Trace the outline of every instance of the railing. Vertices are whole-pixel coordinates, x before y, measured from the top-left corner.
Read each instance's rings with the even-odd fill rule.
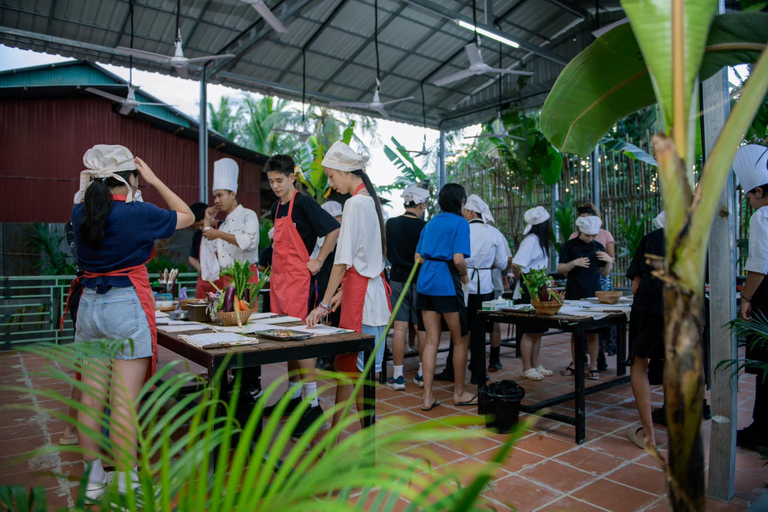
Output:
[[[63,316],[70,285],[75,276],[0,276],[0,350],[8,350],[21,344],[49,342],[58,344],[72,342],[74,334],[73,324],[68,314],[65,319],[63,329],[60,333],[60,323]],[[179,288],[187,286],[188,296],[194,297],[197,278],[197,273],[182,273],[178,277]]]

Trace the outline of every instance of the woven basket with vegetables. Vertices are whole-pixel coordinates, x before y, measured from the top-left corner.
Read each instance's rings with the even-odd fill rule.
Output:
[[[221,292],[221,296],[215,310],[216,317],[226,326],[243,325],[257,308],[258,302],[258,296],[261,290],[265,286],[269,276],[269,268],[262,273],[257,283],[251,283],[250,279],[254,275],[249,261],[235,260],[233,264],[220,272],[220,276],[230,278],[230,284]]]
[[[550,288],[551,284],[551,280],[545,269],[535,269],[523,275],[523,281],[531,297],[531,304],[538,314],[547,316],[556,314],[561,308],[563,304],[564,293],[557,293]]]

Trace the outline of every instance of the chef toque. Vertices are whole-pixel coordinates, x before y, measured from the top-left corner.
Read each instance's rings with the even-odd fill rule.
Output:
[[[653,221],[654,225],[657,229],[666,227],[666,216],[665,211],[663,211],[655,217]]]
[[[214,162],[214,177],[212,190],[228,190],[237,193],[238,187],[238,180],[239,170],[238,165],[232,158],[223,158]]]
[[[96,145],[84,153],[83,162],[86,168],[80,174],[80,187],[74,198],[74,203],[78,204],[83,201],[87,187],[96,179],[113,178],[125,184],[128,188],[126,203],[135,200],[132,189],[127,181],[115,173],[119,172],[136,170],[133,154],[126,147],[118,145]]]
[[[467,199],[465,204],[465,208],[469,210],[474,211],[480,214],[484,222],[494,222],[494,218],[491,213],[489,206],[478,196],[475,194],[471,194]]]
[[[321,165],[338,171],[349,172],[359,170],[364,171],[369,157],[357,154],[351,147],[340,141],[336,141],[329,149],[325,155]]]
[[[342,205],[335,201],[327,201],[321,205],[321,208],[327,212],[332,216],[336,217],[342,215]]]
[[[762,185],[768,184],[768,147],[754,144],[750,144],[742,147],[737,150],[736,156],[734,161],[733,168],[744,192],[746,193]],[[763,191],[764,195],[768,194],[768,191]]]
[[[531,230],[534,225],[540,224],[546,221],[550,218],[550,215],[545,208],[541,206],[537,206],[528,210],[524,213],[524,219],[527,223],[526,227],[523,232],[523,235],[527,235]]]
[[[575,223],[578,228],[580,232],[589,235],[598,235],[602,222],[600,218],[595,216],[578,217]]]
[[[429,195],[429,191],[414,184],[407,187],[403,192],[401,196],[406,204],[413,203],[417,205],[420,204],[425,203],[430,194]]]

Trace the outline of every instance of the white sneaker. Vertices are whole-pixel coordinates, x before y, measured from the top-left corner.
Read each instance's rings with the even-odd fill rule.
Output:
[[[107,486],[112,480],[113,476],[113,472],[106,472],[103,482],[88,482],[86,486],[85,496],[87,500],[94,501],[99,501],[103,496],[105,492]]]

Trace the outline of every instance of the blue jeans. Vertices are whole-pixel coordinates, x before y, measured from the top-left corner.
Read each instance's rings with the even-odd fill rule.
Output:
[[[75,342],[80,342],[96,340],[125,340],[124,344],[114,357],[123,360],[138,359],[152,356],[152,348],[151,335],[147,318],[134,287],[112,288],[104,294],[97,294],[95,290],[86,288],[83,292],[80,302],[75,337]]]
[[[387,325],[379,326],[371,326],[363,324],[361,330],[363,334],[371,335],[375,336],[377,343],[385,331]],[[384,355],[384,351],[386,342],[384,340],[375,352],[375,372],[381,372]],[[357,362],[357,368],[361,373],[365,366],[364,353],[359,351]]]

